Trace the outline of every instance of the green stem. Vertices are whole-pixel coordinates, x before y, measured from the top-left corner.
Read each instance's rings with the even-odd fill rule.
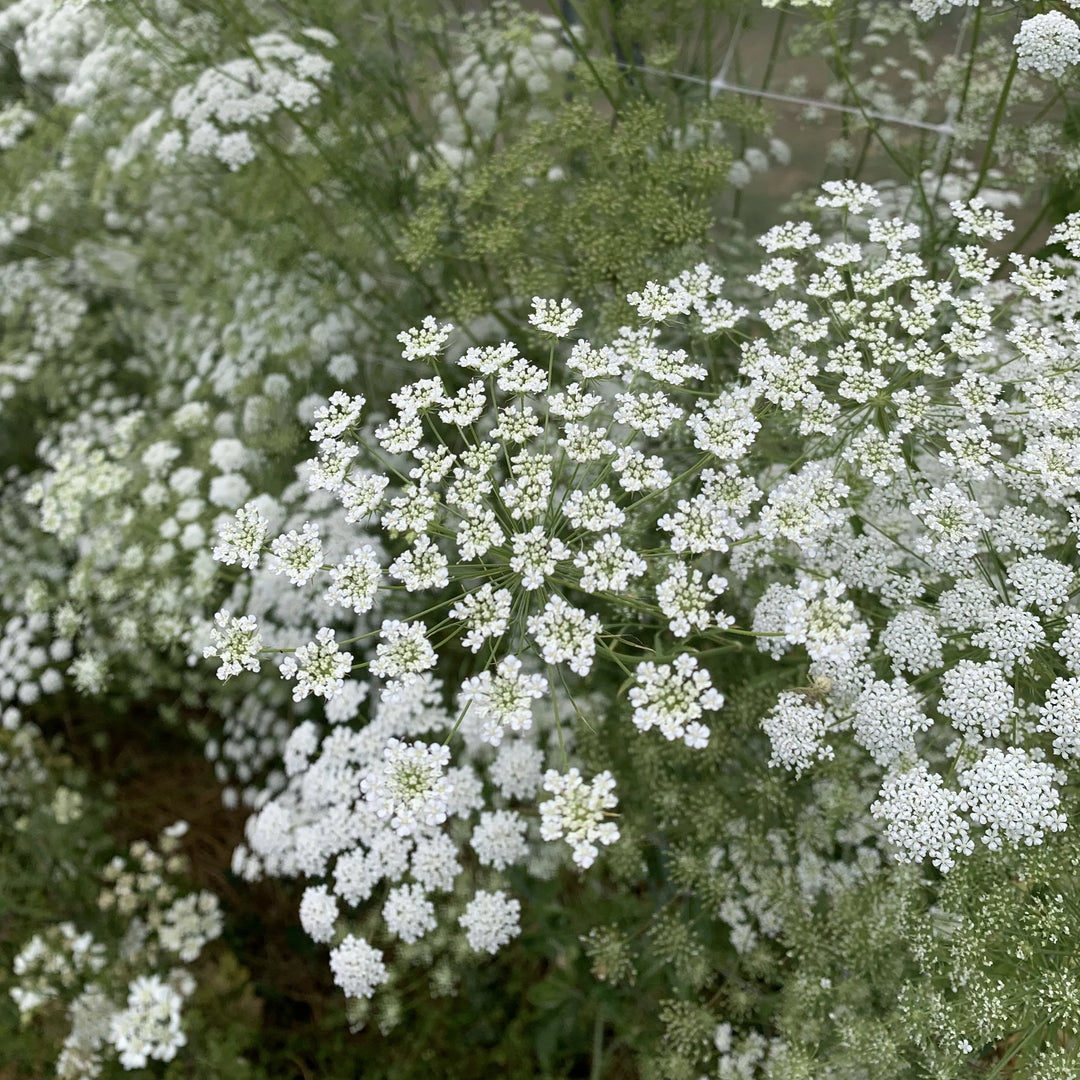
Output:
[[[1018,57],[1014,54],[1013,58],[999,97],[987,143],[979,173],[972,189],[967,196],[969,200],[977,195],[988,173],[993,157],[993,152],[999,128],[1004,115],[1010,90],[1018,68]]]
[[[961,91],[960,100],[953,119],[953,134],[946,136],[946,153],[938,174],[938,183],[934,195],[934,202],[936,206],[955,148],[955,129],[962,117],[967,102],[970,85],[977,54],[977,49],[981,28],[982,6],[976,8],[969,56]]]
[[[602,1010],[598,1008],[594,1024],[592,1058],[590,1074],[591,1080],[601,1080],[603,1073],[603,1037],[604,1019]]]
[[[617,118],[619,111],[618,103],[600,76],[584,48],[578,40],[566,19],[557,0],[548,0],[549,6],[563,28],[567,41],[571,48],[588,69],[600,90],[609,103]]]
[[[771,81],[777,60],[783,31],[787,16],[787,9],[781,9],[776,24],[771,44],[761,88],[767,90]]]

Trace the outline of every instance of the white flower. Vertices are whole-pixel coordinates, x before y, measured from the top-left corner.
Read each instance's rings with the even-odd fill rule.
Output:
[[[419,414],[428,412],[434,407],[446,404],[445,386],[440,378],[423,378],[406,384],[396,391],[390,394],[390,402],[395,406],[401,419],[419,418]]]
[[[573,673],[584,676],[588,674],[592,666],[596,643],[596,635],[602,631],[602,625],[597,615],[586,615],[585,611],[570,604],[558,594],[549,598],[542,613],[528,616],[527,629],[539,647],[546,663],[553,664],[565,661]]]
[[[483,506],[483,499],[492,492],[492,485],[486,474],[486,468],[478,470],[455,467],[453,471],[453,480],[446,492],[445,499],[447,505],[459,508],[468,515],[490,515],[491,511]],[[471,516],[466,523],[472,520]]]
[[[426,627],[420,622],[407,623],[397,620],[384,620],[380,629],[380,641],[376,647],[376,658],[370,662],[370,672],[379,677],[394,679],[419,673],[434,667],[437,661],[437,655],[427,639]]]
[[[382,572],[377,553],[370,544],[354,550],[343,562],[330,568],[331,584],[324,595],[328,605],[350,608],[359,615],[372,609]]]
[[[324,627],[317,632],[315,642],[297,648],[294,656],[287,657],[280,665],[281,675],[287,679],[297,678],[297,684],[293,692],[293,701],[300,701],[312,694],[329,699],[342,688],[345,676],[351,668],[353,660],[352,653],[340,652],[332,629]]]
[[[679,562],[672,567],[666,578],[656,586],[656,596],[661,611],[669,621],[669,629],[676,637],[687,637],[695,628],[703,631],[715,623],[730,625],[733,621],[728,616],[715,617],[708,607],[727,586],[726,578],[714,574],[705,586],[702,571]]]
[[[520,933],[520,901],[509,897],[501,890],[490,892],[479,889],[459,919],[459,924],[466,932],[466,937],[471,948],[493,954]]]
[[[1015,706],[1013,688],[1005,679],[1002,664],[992,661],[979,663],[968,659],[960,659],[955,666],[942,674],[942,695],[938,710],[962,733],[974,732],[989,738],[996,738],[1009,728]]]
[[[784,287],[791,287],[795,285],[797,265],[793,260],[777,257],[762,265],[758,272],[747,276],[747,281],[751,284],[756,285],[767,293],[773,293]]]
[[[471,347],[457,360],[459,366],[475,370],[485,376],[493,374],[513,361],[519,354],[517,347],[508,341],[495,346]]]
[[[921,234],[919,226],[902,218],[881,219],[873,218],[868,222],[868,237],[871,242],[883,244],[891,253],[898,251],[905,242],[918,240]]]
[[[489,771],[489,776],[504,798],[510,799],[531,800],[540,788],[544,764],[543,752],[533,744],[523,739],[502,741]]]
[[[854,437],[844,448],[841,454],[843,459],[856,465],[861,476],[880,487],[887,487],[905,470],[905,463],[902,451],[902,435],[894,430],[886,437],[873,428],[868,428]]]
[[[439,410],[439,418],[445,423],[462,428],[467,428],[479,419],[487,405],[487,397],[482,380],[475,380],[458,390],[453,398],[447,400],[444,407]]]
[[[492,509],[483,508],[474,516],[463,521],[457,530],[456,543],[462,557],[469,560],[479,559],[492,548],[502,545],[506,538]]]
[[[938,633],[936,621],[930,613],[922,609],[913,607],[900,612],[892,618],[880,636],[880,644],[892,663],[893,670],[898,674],[908,671],[915,675],[923,674],[943,664],[942,642]]]
[[[600,532],[618,528],[625,522],[625,514],[612,499],[608,485],[602,484],[586,489],[573,489],[560,508],[562,512],[574,527],[588,532]]]
[[[413,455],[419,464],[409,471],[410,478],[416,480],[422,488],[431,488],[440,484],[453,467],[457,459],[445,446],[441,445],[433,449],[426,447],[419,447]]]
[[[234,519],[223,524],[219,530],[220,544],[214,548],[212,554],[214,559],[227,565],[239,563],[242,568],[255,569],[258,565],[269,526],[256,504],[250,501],[236,512]]]
[[[709,729],[699,722],[705,711],[715,711],[723,707],[724,696],[712,686],[709,671],[698,667],[697,657],[685,653],[678,656],[672,664],[639,663],[635,675],[637,684],[629,690],[629,700],[634,709],[632,719],[636,727],[643,732],[657,727],[667,740],[683,739],[692,748],[701,748],[707,743]]]
[[[653,393],[621,394],[615,395],[618,406],[614,414],[615,420],[651,438],[659,438],[662,432],[666,431],[685,414],[683,409],[673,404],[664,393],[658,391]]]
[[[1020,559],[1009,567],[1006,577],[1016,591],[1019,603],[1026,606],[1036,606],[1049,615],[1057,613],[1068,600],[1077,574],[1072,568],[1058,561],[1036,554]]]
[[[417,882],[427,891],[449,891],[453,889],[456,876],[460,873],[462,868],[457,858],[457,844],[443,833],[439,832],[429,836],[421,834],[417,836],[415,848],[409,866],[410,872]]]
[[[896,679],[891,683],[880,680],[872,681],[864,688],[855,702],[853,723],[855,739],[870,752],[877,764],[887,766],[904,756],[915,754],[914,734],[930,727],[932,722],[921,710],[913,692],[902,679]]]
[[[582,316],[582,310],[574,306],[570,300],[564,299],[560,302],[533,296],[532,301],[533,312],[528,316],[529,323],[538,329],[559,338],[567,337]]]
[[[352,472],[344,483],[335,493],[346,512],[346,522],[353,523],[359,521],[375,511],[381,503],[383,490],[389,485],[389,477],[374,473],[360,473]]]
[[[548,399],[548,415],[560,416],[569,421],[582,420],[603,404],[604,399],[597,395],[583,391],[580,383],[574,382],[564,387],[562,391],[550,395]]]
[[[327,439],[336,439],[356,424],[367,401],[361,394],[351,397],[342,391],[336,391],[329,399],[328,405],[316,409],[314,416],[315,424],[310,433],[310,439],[318,444]]]
[[[1080,678],[1062,678],[1058,677],[1049,689],[1040,710],[1039,730],[1053,733],[1056,737],[1053,744],[1055,752],[1065,758],[1080,757]]]
[[[602,821],[606,814],[617,806],[617,799],[614,794],[615,782],[610,772],[606,770],[594,777],[590,784],[586,785],[576,767],[572,767],[564,776],[553,770],[548,770],[544,777],[544,789],[554,796],[540,805],[542,839],[550,842],[564,837],[573,849],[573,861],[584,870],[593,864],[598,853],[596,843],[610,845],[619,839],[619,832],[615,823]]]
[[[852,601],[844,599],[845,585],[837,579],[833,578],[822,582],[811,579],[804,580],[784,610],[783,632],[790,644],[804,644],[812,660],[842,665],[850,665],[862,659],[870,638],[869,628],[857,615],[857,611]]]
[[[501,871],[525,858],[528,853],[528,845],[525,839],[527,823],[517,812],[511,810],[483,811],[469,841],[481,864]]]
[[[591,593],[606,592],[621,593],[627,589],[632,578],[640,577],[647,570],[647,564],[637,553],[623,546],[619,534],[609,532],[595,541],[591,548],[576,554],[573,565],[583,570],[579,586],[585,592]]]
[[[524,357],[519,357],[497,373],[496,382],[497,388],[507,394],[520,395],[541,395],[548,389],[548,376],[545,371],[531,364]]]
[[[500,487],[499,495],[515,522],[543,515],[547,510],[553,483],[551,456],[546,454],[531,455],[524,451],[510,459],[514,477]]]
[[[397,454],[410,452],[419,446],[423,436],[423,427],[419,416],[407,415],[397,418],[390,418],[387,422],[376,429],[375,436],[379,444],[390,453]]]
[[[409,592],[446,587],[449,581],[447,559],[428,535],[421,535],[413,545],[392,562],[388,569],[389,576],[401,581]]]
[[[553,574],[558,562],[569,558],[571,552],[562,541],[553,536],[548,536],[543,526],[537,525],[527,532],[514,534],[511,542],[513,553],[509,561],[510,569],[521,575],[521,587],[528,591],[540,589],[547,578]]]
[[[809,222],[795,222],[789,221],[772,227],[763,235],[758,238],[758,242],[770,254],[784,250],[802,251],[820,243],[820,237],[814,233],[813,228]]]
[[[846,516],[839,503],[850,494],[850,489],[824,461],[810,461],[796,474],[790,475],[774,487],[759,515],[759,526],[762,536],[768,539],[782,538],[801,547],[812,547],[814,538],[842,522]]]
[[[1053,228],[1047,240],[1047,244],[1064,244],[1069,254],[1076,258],[1080,258],[1080,212],[1073,212]]]
[[[311,462],[308,478],[308,486],[311,491],[327,490],[336,493],[342,490],[352,463],[360,455],[360,445],[353,443],[347,443],[332,439],[325,439],[319,445],[317,459]]]
[[[711,552],[725,553],[729,548],[729,539],[739,539],[742,535],[743,529],[728,512],[706,493],[700,493],[689,500],[679,500],[675,513],[666,514],[657,521],[658,527],[671,534],[670,549],[679,554],[686,551],[696,554]]]
[[[437,826],[446,820],[449,799],[454,788],[444,774],[450,756],[447,746],[417,741],[409,745],[391,737],[384,751],[384,762],[379,770],[368,774],[361,783],[362,791],[380,819],[389,819],[391,828],[400,836],[409,836],[419,829]]]
[[[958,222],[958,228],[961,233],[984,239],[1001,240],[1007,232],[1012,231],[1013,225],[1003,214],[987,205],[981,197],[976,197],[967,202],[955,201],[950,203],[950,209]]]
[[[822,184],[823,195],[818,196],[815,201],[817,206],[843,209],[853,214],[860,215],[865,207],[881,207],[881,201],[876,191],[869,185],[851,180],[842,181],[827,181]]]
[[[973,821],[986,827],[982,840],[992,851],[1002,847],[1002,837],[1015,844],[1022,840],[1028,845],[1040,844],[1046,831],[1063,831],[1067,825],[1065,815],[1059,811],[1060,795],[1053,785],[1058,776],[1056,769],[1048,763],[1037,760],[1021,748],[1013,746],[1005,750],[990,747],[979,761],[959,773],[958,779],[962,792],[960,808],[969,810]]]
[[[158,939],[162,947],[177,955],[182,962],[190,963],[196,960],[205,944],[219,937],[224,926],[218,896],[205,890],[178,898],[165,913],[161,925],[158,929]]]
[[[976,501],[968,496],[953,482],[933,489],[925,499],[914,500],[910,505],[911,512],[925,524],[928,533],[917,540],[916,547],[919,552],[932,553],[953,563],[961,563],[972,559],[976,553],[981,532],[990,527],[990,521]]]
[[[367,853],[359,848],[345,853],[338,858],[334,867],[334,892],[349,904],[356,905],[369,898],[382,876]]]
[[[1066,627],[1054,645],[1055,650],[1064,658],[1069,670],[1074,673],[1080,673],[1080,615],[1069,613],[1066,617]]]
[[[348,934],[340,944],[330,952],[330,966],[336,984],[350,997],[372,998],[376,988],[387,981],[388,973],[382,958],[382,952],[374,948],[364,939]]]
[[[260,669],[259,651],[262,647],[262,639],[256,620],[250,614],[234,619],[229,611],[222,609],[215,614],[215,627],[210,630],[211,643],[204,648],[203,654],[204,658],[218,657],[222,660],[217,672],[218,679],[225,680],[245,669],[257,673]]]
[[[454,328],[452,324],[444,324],[440,326],[432,316],[426,316],[420,327],[409,329],[398,334],[397,339],[404,347],[401,355],[406,360],[427,359],[436,357],[449,337]]]
[[[606,347],[597,351],[585,339],[580,339],[572,348],[566,365],[586,379],[615,377],[620,374],[622,363],[612,348]]]
[[[689,415],[686,422],[694,437],[694,446],[700,450],[710,453],[723,460],[735,461],[744,457],[761,429],[761,424],[753,415],[753,396],[746,387],[722,392],[710,402],[698,405],[698,411]]]
[[[602,428],[592,428],[587,425],[567,422],[564,429],[565,435],[558,440],[558,445],[563,449],[570,460],[579,463],[599,460],[615,452],[616,447],[606,436],[606,431]]]
[[[762,727],[770,741],[772,750],[769,762],[770,767],[780,766],[800,773],[811,766],[815,759],[823,760],[834,758],[833,748],[824,742],[827,731],[828,716],[820,702],[806,699],[799,691],[783,691],[779,696],[777,705],[762,721]]]
[[[516,656],[507,656],[501,660],[494,674],[486,671],[464,681],[461,690],[461,700],[469,705],[471,712],[480,723],[480,738],[493,746],[500,746],[506,727],[516,732],[528,730],[532,727],[532,702],[542,697],[548,690],[548,681],[540,674],[523,674],[521,661]]]
[[[535,414],[531,406],[521,409],[510,407],[502,409],[498,415],[498,424],[490,431],[490,437],[506,444],[522,445],[543,433],[543,427],[537,423]]]
[[[1075,21],[1059,11],[1049,11],[1025,20],[1012,41],[1017,48],[1018,65],[1023,70],[1035,70],[1059,79],[1063,77],[1067,68],[1080,63],[1080,28]]]
[[[383,910],[383,916],[389,932],[398,936],[407,944],[413,944],[437,926],[434,905],[426,896],[422,887],[417,884],[403,884],[389,891]]]
[[[305,522],[299,534],[294,530],[273,540],[271,544],[272,559],[269,566],[270,572],[278,574],[285,573],[291,583],[298,586],[305,585],[321,567],[323,554],[322,546],[317,526],[309,522]]]
[[[299,912],[302,927],[315,943],[327,943],[333,940],[336,922],[339,911],[337,902],[324,885],[306,887],[301,902]]]
[[[513,597],[509,590],[502,588],[496,589],[488,582],[478,589],[461,597],[450,610],[450,616],[465,623],[469,628],[461,643],[475,654],[487,640],[500,637],[508,629]]]
[[[661,490],[667,488],[671,483],[672,478],[664,466],[664,459],[657,455],[647,456],[642,452],[632,447],[623,447],[618,449],[610,467],[618,476],[620,486],[626,491],[631,492],[646,490]]]
[[[921,761],[907,771],[889,773],[883,782],[879,798],[871,807],[872,817],[886,822],[886,839],[897,848],[896,859],[902,862],[917,862],[928,856],[936,867],[944,872],[955,866],[955,853],[970,854],[974,849],[966,821],[957,813],[961,800],[959,794],[945,788],[941,776],[928,770],[926,764]]]
[[[1012,675],[1016,664],[1029,662],[1031,651],[1046,641],[1045,632],[1038,617],[1032,613],[1005,605],[997,605],[990,614],[982,630],[971,635],[971,644],[977,648],[985,648],[993,660],[1001,661],[1005,675]]]
[[[180,994],[156,975],[137,977],[129,986],[127,1008],[112,1015],[108,1038],[117,1051],[120,1063],[126,1070],[144,1068],[150,1059],[165,1062],[171,1061],[176,1055],[177,1050],[186,1044],[186,1036],[180,1027],[180,1013],[183,1000]]]
[[[667,286],[649,281],[642,292],[633,292],[627,295],[627,302],[636,308],[639,317],[658,323],[662,322],[674,314],[689,314],[692,299],[688,293],[679,287],[677,280]]]

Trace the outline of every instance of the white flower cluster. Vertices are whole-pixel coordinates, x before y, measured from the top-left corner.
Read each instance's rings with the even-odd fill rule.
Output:
[[[723,707],[724,696],[711,685],[711,677],[707,670],[698,667],[697,657],[682,653],[672,664],[658,665],[650,661],[639,664],[636,670],[636,685],[629,691],[629,700],[634,709],[632,720],[639,730],[646,731],[656,727],[667,740],[682,739],[689,748],[701,749],[707,744],[710,729],[699,721],[706,711],[716,711]]]
[[[762,727],[771,743],[770,768],[779,765],[799,773],[810,767],[816,759],[824,760],[834,757],[833,748],[824,742],[830,719],[821,702],[813,699],[812,692],[784,691],[779,696],[778,703],[762,721]]]
[[[450,797],[453,793],[453,784],[443,775],[450,758],[448,747],[420,742],[409,745],[392,738],[385,748],[383,768],[362,780],[361,787],[380,819],[389,819],[391,826],[399,836],[409,836],[420,826],[436,826],[445,821]]]
[[[388,974],[381,952],[373,947],[365,939],[349,934],[330,952],[330,966],[336,984],[350,997],[372,998],[376,987],[387,980]]]
[[[126,1069],[144,1068],[150,1060],[169,1062],[176,1056],[177,1050],[186,1044],[186,1037],[181,1027],[181,1009],[184,999],[177,990],[156,976],[141,976],[133,981],[129,989],[126,1008],[111,1017],[109,1039],[116,1049],[120,1063]]]
[[[146,1068],[150,1061],[170,1062],[188,1040],[182,1026],[183,1003],[196,989],[196,981],[185,968],[170,966],[174,960],[185,964],[197,961],[205,945],[222,934],[222,916],[217,896],[206,891],[181,894],[177,879],[188,867],[178,848],[187,824],[181,821],[163,830],[156,847],[139,840],[131,845],[129,859],[117,856],[101,872],[105,884],[97,900],[102,911],[114,910],[128,920],[124,937],[107,945],[66,921],[32,937],[16,955],[12,969],[17,983],[11,990],[12,998],[27,1022],[41,1008],[55,999],[67,1001],[70,1024],[55,1065],[60,1080],[99,1075],[105,1051],[114,1052],[120,1065],[126,1070]],[[121,988],[127,1002],[118,1005],[110,988]]]
[[[91,976],[101,971],[106,962],[103,946],[88,932],[79,933],[73,922],[65,922],[56,925],[44,934],[35,934],[16,955],[13,964],[13,971],[20,983],[9,991],[21,1015],[29,1015],[84,973]]]
[[[974,850],[967,823],[958,813],[961,803],[960,794],[945,787],[941,775],[930,772],[925,764],[920,762],[912,769],[889,774],[883,783],[880,798],[870,807],[874,817],[885,821],[885,836],[897,848],[897,857],[903,861],[920,861],[927,857],[943,872],[954,866],[956,853],[969,854]]]
[[[313,940],[330,945],[335,977],[351,996],[368,997],[390,977],[378,938],[426,948],[446,910],[439,894],[472,888],[475,898],[457,922],[472,949],[494,952],[517,932],[520,910],[497,876],[512,867],[546,874],[527,814],[502,800],[533,800],[541,787],[539,841],[567,840],[575,865],[587,869],[618,836],[615,764],[588,780],[575,753],[572,719],[626,722],[702,751],[710,739],[705,715],[725,707],[724,654],[755,647],[778,664],[776,705],[760,720],[772,746],[770,764],[802,773],[841,754],[859,756],[884,779],[863,835],[878,821],[899,858],[949,868],[976,844],[1037,843],[1064,826],[1057,770],[1039,753],[1077,754],[1070,680],[1040,679],[1040,664],[1078,663],[1067,504],[1080,490],[1077,407],[1068,372],[1073,334],[1046,309],[1067,294],[1059,264],[1023,259],[995,284],[985,248],[1013,227],[996,204],[954,199],[951,212],[965,244],[950,255],[960,273],[935,279],[915,251],[921,233],[868,185],[840,180],[824,186],[813,220],[776,226],[763,240],[766,256],[742,309],[720,296],[722,281],[705,265],[630,295],[641,325],[623,327],[605,343],[563,342],[585,317],[571,301],[534,299],[531,326],[548,337],[549,360],[535,364],[513,340],[458,348],[454,328],[431,317],[399,335],[403,362],[424,366],[370,416],[364,398],[342,390],[312,413],[316,454],[299,475],[323,510],[263,527],[253,505],[223,529],[222,554],[233,563],[270,553],[266,570],[321,598],[296,625],[315,640],[282,664],[300,704],[324,696],[328,728],[304,719],[286,745],[284,779],[251,820],[234,866],[241,875],[302,874],[326,880],[305,891],[300,918]],[[744,318],[755,330],[730,346],[727,375],[696,362],[682,346],[697,332],[715,335]],[[381,922],[346,936],[345,911],[381,895]],[[369,688],[348,678],[363,667],[372,681],[368,726],[351,728]],[[375,535],[330,537],[323,520],[370,528]],[[731,908],[731,924],[747,949],[756,930]],[[601,709],[586,706],[585,677],[600,690]],[[777,447],[802,448],[778,461]]]
[[[255,159],[258,150],[250,131],[267,124],[278,112],[287,115],[303,112],[319,102],[321,85],[329,80],[333,65],[324,54],[273,31],[246,42],[247,55],[204,70],[196,81],[175,91],[168,114],[180,125],[166,129],[157,139],[154,152],[160,161],[171,164],[184,154],[200,157],[213,157],[235,172]],[[302,32],[308,44],[332,49],[337,40],[325,30],[310,28]],[[146,132],[169,124],[163,109],[144,120],[140,131],[132,135],[141,142]],[[121,147],[113,164],[126,162],[131,154]]]
[[[565,775],[549,769],[544,778],[544,789],[554,796],[541,804],[541,835],[544,840],[564,839],[572,846],[574,862],[584,870],[593,864],[598,854],[597,844],[610,845],[619,839],[619,830],[614,822],[603,820],[607,813],[615,808],[617,800],[614,794],[615,782],[610,772],[605,771],[595,776],[590,783],[586,784],[577,768],[572,766]]]
[[[1080,63],[1080,27],[1075,20],[1059,11],[1050,11],[1030,17],[1024,21],[1014,39],[1019,65],[1022,69],[1037,71],[1061,79],[1068,68]]]
[[[1062,781],[1064,775],[1049,763],[1039,760],[1021,748],[1013,746],[1006,750],[990,747],[978,762],[960,772],[959,779],[961,793],[959,808],[969,811],[973,821],[986,827],[982,839],[992,850],[1001,847],[1003,840],[1030,845],[1040,843],[1046,833],[1065,830],[1067,818],[1059,811],[1060,797],[1053,783]]]
[[[488,892],[481,890],[469,903],[458,921],[466,931],[469,944],[475,951],[484,951],[492,954],[520,933],[519,919],[521,907],[519,901],[509,897],[502,891]]]

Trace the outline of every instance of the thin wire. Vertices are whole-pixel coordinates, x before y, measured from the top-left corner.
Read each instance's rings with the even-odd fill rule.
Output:
[[[779,93],[758,88],[746,87],[730,83],[720,74],[712,80],[638,64],[637,69],[646,73],[706,86],[715,91],[733,93],[785,103],[856,115],[888,123],[912,127],[949,136],[955,134],[951,122],[935,124],[821,100]]]

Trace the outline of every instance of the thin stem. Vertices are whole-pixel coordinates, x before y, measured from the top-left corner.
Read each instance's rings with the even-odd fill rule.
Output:
[[[762,90],[768,90],[778,57],[783,30],[787,16],[787,9],[781,9],[776,24],[771,44],[765,71],[761,86]]]
[[[952,118],[953,124],[959,123],[967,103],[970,85],[977,56],[977,49],[981,27],[982,9],[980,5],[975,12],[970,50],[959,101]],[[946,153],[938,172],[938,182],[933,199],[936,206],[955,148],[955,136],[951,133],[944,136]]]
[[[598,1009],[594,1023],[592,1058],[590,1074],[591,1080],[602,1080],[604,1057],[603,1050],[603,1040],[604,1018],[602,1009]]]
[[[619,112],[618,103],[599,75],[588,54],[573,32],[557,0],[548,0],[549,6],[562,26],[565,36],[565,40],[589,70],[597,86],[608,101],[617,117]]]
[[[1004,116],[1010,90],[1018,68],[1018,56],[1014,54],[1013,58],[999,97],[986,147],[979,172],[973,187],[967,196],[969,200],[977,195],[986,177],[993,159],[993,152],[999,127]]]

